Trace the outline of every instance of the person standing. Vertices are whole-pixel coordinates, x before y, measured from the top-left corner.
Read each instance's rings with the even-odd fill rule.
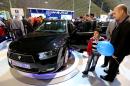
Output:
[[[123,61],[124,57],[130,54],[130,38],[129,40],[130,34],[130,18],[128,14],[126,5],[122,4],[117,5],[114,9],[113,14],[113,16],[117,22],[117,26],[116,27],[113,31],[112,34],[111,39],[110,43],[111,42],[113,46],[115,51],[114,50],[113,58],[110,59],[109,69],[107,74],[106,76],[102,76],[101,74],[100,78],[102,78],[104,80],[108,81],[113,82],[113,81],[115,78],[117,74],[118,69],[121,62]]]
[[[89,70],[90,71],[94,71],[99,57],[100,57],[100,55],[97,51],[96,47],[98,42],[101,41],[105,40],[104,39],[101,35],[100,37],[100,33],[98,29],[96,29],[95,28],[93,37],[91,37],[88,43],[87,50],[87,52],[89,56],[86,66],[85,70],[82,72],[84,75],[88,75]],[[92,65],[91,66],[91,64],[92,64]]]
[[[96,30],[97,22],[95,16],[92,12],[90,15],[91,21],[91,29],[93,32],[95,28]]]
[[[108,41],[110,41],[111,40],[111,36],[113,31],[117,24],[115,19],[113,19],[113,20],[109,22],[106,32],[106,36]],[[109,60],[110,60],[112,56],[105,56],[104,60],[104,64],[100,66],[103,67],[104,67],[108,66]],[[111,15],[112,17],[112,14]]]
[[[25,36],[25,32],[23,23],[19,18],[18,16],[15,16],[15,19],[13,19],[11,24],[10,25],[12,31],[14,35],[14,39],[18,39],[22,37],[24,34]]]

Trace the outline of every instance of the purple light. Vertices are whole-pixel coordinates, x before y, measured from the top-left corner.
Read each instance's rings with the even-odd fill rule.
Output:
[[[27,77],[39,79],[51,79],[55,78],[56,74],[57,73],[52,73],[40,74],[27,73],[26,73],[19,71],[18,70],[19,73]]]
[[[73,48],[69,48],[69,52],[71,53],[73,53],[71,52],[75,50]]]

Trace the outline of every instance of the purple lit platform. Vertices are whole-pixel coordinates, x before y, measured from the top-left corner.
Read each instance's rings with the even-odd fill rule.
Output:
[[[49,85],[58,83],[63,82],[70,79],[75,76],[75,75],[79,73],[78,66],[82,61],[80,61],[78,57],[77,59],[74,54],[73,56],[70,57],[67,64],[67,67],[63,69],[56,73],[52,73],[40,74],[35,74],[22,72],[11,68],[11,70],[10,70],[13,76],[20,81],[28,84],[38,85],[45,84],[43,85],[49,84]]]
[[[84,54],[77,52],[73,52],[73,54],[75,58],[69,61],[68,66],[66,70],[70,69],[73,71],[70,71],[62,75],[59,75],[62,73],[58,72],[60,74],[52,78],[54,79],[49,79],[45,78],[43,79],[39,77],[39,79],[36,79],[34,75],[30,77],[27,77],[28,74],[24,74],[17,71],[9,67],[7,59],[7,50],[9,42],[8,43],[6,48],[2,48],[0,51],[0,86],[130,86],[130,65],[130,55],[125,57],[124,61],[121,64],[119,69],[120,73],[120,75],[119,73],[114,81],[115,82],[110,83],[101,79],[100,80],[100,75],[107,75],[102,71],[106,68],[101,68],[101,64],[102,65],[104,60],[104,56],[101,56],[98,61],[97,64],[96,68],[94,72],[89,72],[88,77],[83,77],[82,70],[83,72],[86,65],[86,61],[87,63],[88,58],[84,57],[85,53]],[[73,70],[73,65],[77,63],[75,63],[76,59],[78,63],[79,64],[75,65],[74,69]],[[61,72],[63,73],[62,70]]]

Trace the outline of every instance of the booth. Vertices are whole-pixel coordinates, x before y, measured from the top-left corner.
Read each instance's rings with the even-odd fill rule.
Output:
[[[74,12],[75,11],[67,10],[62,10],[52,9],[38,8],[28,8],[29,12],[29,15],[32,17],[37,17],[42,16],[43,18],[50,19],[60,19],[71,20],[73,18]]]

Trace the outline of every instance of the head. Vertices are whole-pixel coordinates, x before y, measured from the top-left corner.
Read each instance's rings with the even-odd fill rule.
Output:
[[[15,18],[13,19],[19,20],[21,18],[19,17],[21,16],[17,15],[13,17]]]
[[[100,34],[100,33],[99,29],[95,29],[94,31],[94,35],[92,35],[96,38],[99,38]]]
[[[83,21],[84,20],[84,16],[80,16],[80,20]]]
[[[85,20],[89,21],[90,20],[91,20],[89,15],[87,14],[86,13]]]
[[[94,17],[94,14],[92,13],[91,12],[90,16],[93,20]]]
[[[113,17],[116,19],[114,20],[120,21],[125,18],[128,14],[126,5],[122,4],[120,4],[116,6],[113,11]]]

